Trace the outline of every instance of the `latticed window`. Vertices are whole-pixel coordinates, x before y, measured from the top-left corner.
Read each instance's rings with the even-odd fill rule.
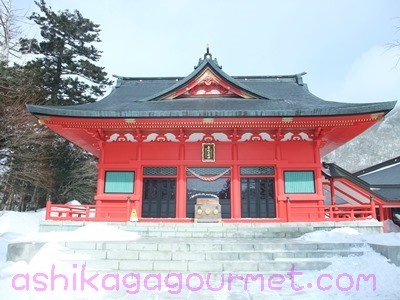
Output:
[[[286,194],[302,194],[315,193],[315,180],[313,171],[284,171],[284,185]]]
[[[105,187],[104,192],[107,193],[133,193],[134,191],[134,172],[132,171],[107,171],[105,174]]]
[[[177,174],[177,168],[175,167],[144,167],[144,171],[143,172],[144,176],[176,176]]]
[[[270,166],[261,166],[259,167],[241,167],[240,170],[240,175],[273,175],[275,174],[274,169],[274,167]]]

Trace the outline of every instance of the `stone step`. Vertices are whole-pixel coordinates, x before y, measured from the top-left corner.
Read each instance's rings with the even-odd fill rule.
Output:
[[[294,265],[294,269],[299,271],[314,270],[321,270],[329,266],[332,262],[314,259],[295,261],[276,261],[272,260],[254,261],[208,261],[200,260],[190,261],[184,260],[180,261],[162,260],[117,260],[119,259],[112,260],[94,259],[92,260],[70,260],[64,261],[73,264],[81,265],[86,264],[87,270],[98,271],[112,271],[135,272],[178,272],[182,273],[189,272],[191,273],[196,272],[246,272],[250,273],[279,271],[282,272],[289,271]]]
[[[132,230],[133,232],[137,232],[139,236],[144,237],[176,237],[189,238],[193,237],[198,238],[220,238],[229,237],[262,238],[295,238],[299,237],[306,232],[293,231],[283,232],[273,232],[260,230],[244,231],[229,231],[231,230],[217,232],[217,231],[168,231],[138,231]]]
[[[228,260],[237,261],[258,261],[284,259],[315,258],[331,258],[336,257],[359,256],[365,252],[352,250],[344,251],[325,250],[313,251],[241,251],[210,251],[206,252],[174,251],[161,251],[151,250],[147,251],[131,250],[80,250],[72,250],[72,253],[76,254],[88,259],[121,260],[141,260],[146,261],[150,260],[154,261],[158,260],[187,261],[201,260],[210,261]]]
[[[361,247],[363,243],[323,243],[303,242],[296,240],[290,240],[288,239],[271,242],[271,240],[253,239],[212,239],[186,239],[182,240],[178,239],[177,240],[164,238],[156,239],[147,238],[129,242],[124,241],[84,242],[65,242],[61,243],[64,247],[79,250],[125,250],[148,251],[192,251],[196,252],[203,251],[306,251],[333,250],[342,251]]]
[[[379,233],[382,229],[382,223],[374,221],[357,221],[325,222],[304,222],[282,223],[195,223],[190,222],[178,223],[168,221],[170,222],[106,222],[104,223],[126,231],[133,231],[142,236],[150,235],[151,236],[166,236],[170,234],[173,236],[178,236],[187,232],[191,232],[190,236],[197,236],[203,233],[214,233],[216,237],[220,237],[219,233],[231,233],[229,234],[239,233],[245,236],[251,232],[255,233],[255,237],[259,234],[267,232],[275,232],[277,237],[282,237],[280,234],[283,233],[287,234],[284,237],[296,237],[308,232],[319,230],[331,230],[335,228],[339,228],[348,227],[353,228],[363,233]],[[71,221],[42,221],[40,224],[40,231],[72,231],[92,223],[93,222]],[[275,237],[273,235],[265,237]]]
[[[335,228],[347,225],[343,223],[337,224],[333,222],[322,222],[311,225],[307,223],[226,223],[209,224],[187,223],[108,223],[118,229],[137,233],[138,237],[131,240],[111,241],[101,240],[101,234],[91,241],[71,241],[59,242],[65,249],[65,262],[80,265],[86,265],[88,269],[95,271],[112,271],[124,273],[161,273],[178,272],[183,274],[202,273],[210,272],[216,275],[227,273],[267,274],[275,272],[289,272],[294,265],[295,270],[302,271],[310,270],[314,271],[321,270],[329,266],[336,257],[359,256],[367,251],[363,243],[334,243],[308,242],[297,238],[306,233],[316,229]],[[72,231],[89,223],[81,222],[51,222],[47,221],[40,226],[42,231],[58,230],[63,231]],[[353,222],[352,227],[375,230],[379,228],[377,222]],[[27,248],[27,245],[16,245],[12,252],[18,254],[19,250]],[[22,255],[17,256],[15,260],[20,259]]]
[[[133,241],[76,242],[65,242],[61,244],[66,247],[66,251],[78,256],[69,263],[85,264],[90,270],[108,270],[126,272],[179,272],[183,273],[204,272],[240,272],[261,273],[279,271],[289,271],[293,264],[296,270],[320,270],[329,266],[335,257],[343,257],[353,255],[362,255],[365,251],[362,243],[321,243],[307,242],[295,239],[216,238],[203,239],[195,238],[153,238],[149,237]]]

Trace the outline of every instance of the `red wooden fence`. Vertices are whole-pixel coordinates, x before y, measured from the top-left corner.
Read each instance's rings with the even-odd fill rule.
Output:
[[[285,221],[289,222],[304,221],[308,222],[317,221],[346,221],[372,219],[376,218],[375,202],[361,205],[319,205],[299,204],[294,201],[286,201],[286,207],[287,211],[286,218],[283,216],[275,221],[280,222]],[[114,204],[92,205],[81,205],[53,204],[48,200],[46,207],[46,220],[88,221],[128,222],[130,219],[132,207],[130,202]],[[266,222],[274,221],[274,219],[265,219]]]

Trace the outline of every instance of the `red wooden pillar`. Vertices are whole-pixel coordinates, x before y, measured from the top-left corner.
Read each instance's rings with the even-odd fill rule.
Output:
[[[140,131],[141,130],[137,130],[136,139],[138,140],[137,153],[136,157],[137,161],[136,175],[135,182],[135,189],[134,193],[136,194],[138,198],[137,199],[133,204],[136,210],[138,218],[142,218],[142,212],[143,190],[143,172],[142,168],[143,168],[141,160],[142,160],[142,135]]]
[[[186,182],[185,165],[181,164],[178,169],[178,173],[177,192],[177,198],[176,209],[177,213],[176,217],[179,218],[186,218],[186,192],[187,186]]]
[[[385,210],[382,205],[379,205],[380,219],[381,222],[385,221]]]
[[[50,219],[51,215],[51,204],[52,204],[50,199],[49,198],[46,202],[46,214],[45,219],[48,220]]]
[[[186,179],[186,170],[184,162],[185,160],[185,141],[186,137],[182,129],[180,135],[179,159],[177,186],[176,217],[177,218],[186,218],[186,192],[187,188]]]
[[[105,142],[101,141],[98,143],[100,150],[99,149],[100,156],[99,154],[99,159],[97,167],[98,169],[98,173],[97,178],[98,176],[97,185],[97,195],[102,194],[104,190],[105,178],[105,174],[103,164],[104,166],[104,143]]]
[[[233,166],[232,167],[232,174],[231,193],[232,191],[231,198],[232,205],[231,210],[231,217],[234,218],[241,218],[241,201],[240,172],[239,167],[235,162]]]
[[[137,216],[140,217],[142,216],[142,204],[143,198],[142,200],[143,194],[143,177],[142,166],[140,163],[137,167],[136,171],[135,188],[135,194],[136,194],[138,198],[133,199],[132,203],[131,204],[136,210]]]
[[[318,219],[323,220],[324,220],[325,216],[324,205],[324,200],[325,198],[323,188],[322,171],[321,156],[320,152],[321,144],[321,139],[316,139],[314,145],[314,160],[317,165],[318,163],[318,167],[315,170],[315,182],[317,195],[318,195],[320,199],[318,202]]]
[[[241,218],[241,197],[240,174],[240,168],[238,164],[238,147],[237,140],[238,138],[236,130],[234,130],[232,138],[232,159],[233,161],[231,179],[231,218],[235,219],[236,218]]]
[[[335,205],[336,203],[335,189],[334,184],[334,179],[332,176],[329,181],[330,187],[331,203],[331,205]]]
[[[324,197],[322,179],[322,166],[321,162],[320,153],[321,142],[320,140],[316,140],[314,144],[314,160],[317,165],[318,163],[318,166],[316,170],[315,171],[315,179],[316,189],[317,195],[322,197],[323,199]]]
[[[288,221],[287,196],[285,196],[284,189],[284,184],[283,171],[281,167],[280,169],[279,164],[276,167],[275,181],[276,183],[276,197],[275,195],[276,200],[277,214],[277,218],[287,219],[285,220]]]
[[[275,198],[276,200],[277,218],[287,219],[285,220],[288,221],[288,210],[287,199],[284,192],[284,181],[282,168],[280,167],[281,161],[281,144],[280,140],[282,139],[282,134],[280,128],[276,134],[275,151],[275,159],[277,162],[275,170],[275,181],[276,193]]]
[[[371,204],[370,202],[371,206],[371,217],[374,219],[376,219],[376,207],[375,202],[371,196]]]

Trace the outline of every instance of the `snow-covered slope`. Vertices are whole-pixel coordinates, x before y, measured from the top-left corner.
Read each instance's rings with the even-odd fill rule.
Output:
[[[378,123],[359,136],[334,151],[323,158],[324,161],[329,162],[333,162],[347,170],[353,172],[363,169],[384,161],[400,156],[400,107],[398,104],[396,108],[387,115],[384,121]]]

